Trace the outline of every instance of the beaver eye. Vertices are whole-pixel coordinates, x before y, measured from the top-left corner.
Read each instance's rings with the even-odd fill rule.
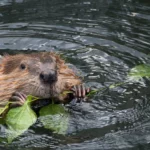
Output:
[[[25,64],[21,64],[20,67],[22,70],[26,69],[26,68]]]

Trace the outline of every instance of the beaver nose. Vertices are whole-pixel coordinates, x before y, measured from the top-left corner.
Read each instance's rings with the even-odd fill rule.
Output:
[[[57,72],[56,71],[52,71],[48,73],[42,72],[40,74],[40,79],[45,83],[52,83],[56,81],[57,81]]]

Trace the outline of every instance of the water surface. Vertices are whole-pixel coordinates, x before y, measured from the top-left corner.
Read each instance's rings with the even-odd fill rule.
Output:
[[[63,54],[68,62],[77,67],[86,84],[93,87],[100,88],[107,87],[112,84],[125,81],[128,73],[131,68],[137,65],[145,63],[150,63],[149,51],[150,47],[150,2],[146,0],[86,0],[79,0],[77,1],[71,0],[2,0],[0,2],[0,54],[8,53],[13,54],[15,53],[35,51],[54,51]],[[140,83],[133,83],[120,86],[112,89],[108,89],[97,94],[91,98],[89,103],[82,102],[71,109],[71,115],[68,132],[66,136],[62,136],[55,134],[43,128],[38,122],[25,133],[14,141],[13,143],[6,147],[5,143],[0,143],[0,148],[7,149],[30,149],[34,150],[43,149],[68,149],[111,150],[115,149],[128,150],[145,150],[150,148],[150,107],[150,93],[150,81],[146,78]],[[0,137],[3,137],[3,128],[1,128]]]

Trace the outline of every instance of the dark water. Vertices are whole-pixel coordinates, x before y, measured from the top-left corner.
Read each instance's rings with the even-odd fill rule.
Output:
[[[43,50],[59,52],[64,55],[68,62],[76,66],[84,78],[84,82],[90,86],[94,86],[98,88],[105,87],[111,84],[125,81],[127,74],[131,68],[137,65],[145,63],[150,63],[150,58],[149,54],[150,46],[150,0],[60,0],[0,0],[0,54],[6,53],[14,53],[30,51],[41,51]],[[140,83],[134,83],[121,86],[112,89],[108,89],[92,97],[90,103],[82,103],[71,109],[72,114],[67,136],[61,136],[46,130],[37,123],[24,134],[14,141],[11,145],[7,146],[3,143],[0,144],[0,149],[23,149],[27,150],[52,149],[65,149],[112,150],[150,150],[150,82],[147,78]],[[3,137],[2,129],[1,128],[0,137]]]

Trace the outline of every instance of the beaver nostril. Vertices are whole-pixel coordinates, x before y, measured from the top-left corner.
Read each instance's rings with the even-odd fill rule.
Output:
[[[56,73],[43,73],[43,71],[40,75],[40,79],[45,83],[52,83],[56,81],[57,80],[57,76]]]
[[[40,79],[44,80],[44,74],[42,72],[40,75]]]

